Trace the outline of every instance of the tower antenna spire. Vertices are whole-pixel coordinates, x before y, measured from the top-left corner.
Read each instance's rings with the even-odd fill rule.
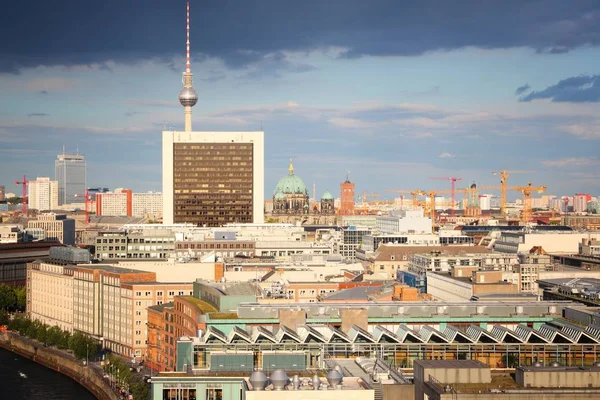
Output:
[[[191,2],[187,1],[186,14],[186,72],[189,73],[191,72],[190,53],[190,3]]]
[[[193,87],[193,75],[191,71],[190,50],[190,3],[188,0],[186,3],[186,68],[183,74],[183,88],[179,95],[179,100],[181,105],[184,106],[185,125],[184,132],[192,132],[192,108],[197,102],[198,96]]]

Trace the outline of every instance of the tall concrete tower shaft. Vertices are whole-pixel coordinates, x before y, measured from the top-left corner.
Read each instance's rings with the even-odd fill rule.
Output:
[[[186,69],[183,75],[182,84],[183,82],[183,88],[179,95],[179,100],[181,105],[184,106],[185,122],[185,127],[184,131],[188,132],[192,132],[192,107],[197,103],[198,97],[197,93],[193,87],[193,73],[191,72],[190,51],[190,4],[188,0],[186,10]]]

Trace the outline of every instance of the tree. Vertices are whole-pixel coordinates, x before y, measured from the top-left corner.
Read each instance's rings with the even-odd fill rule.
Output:
[[[24,287],[15,287],[13,288],[16,298],[16,310],[23,312],[25,311],[26,307],[26,287],[22,286]]]
[[[6,199],[7,203],[12,205],[21,204],[22,202],[22,198],[20,197],[15,196],[15,197],[8,198]]]
[[[148,400],[150,399],[150,395],[148,387],[148,385],[144,380],[140,381],[134,382],[130,388],[130,391],[134,399],[139,400]]]
[[[14,290],[12,287],[5,284],[0,284],[0,309],[8,311],[12,311],[16,308],[17,300]]]

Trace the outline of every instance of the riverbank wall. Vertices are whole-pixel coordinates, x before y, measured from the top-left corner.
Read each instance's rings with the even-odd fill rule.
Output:
[[[104,379],[102,369],[93,365],[86,366],[69,354],[50,347],[46,347],[35,341],[14,332],[0,332],[0,347],[33,361],[45,367],[56,371],[74,380],[84,387],[95,396],[98,400],[120,400],[120,398],[111,388],[109,382]]]

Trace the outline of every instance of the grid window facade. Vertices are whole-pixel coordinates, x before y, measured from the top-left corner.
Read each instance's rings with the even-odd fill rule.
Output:
[[[174,143],[173,155],[174,223],[184,222],[193,223],[199,226],[221,226],[227,223],[253,223],[253,143]]]

